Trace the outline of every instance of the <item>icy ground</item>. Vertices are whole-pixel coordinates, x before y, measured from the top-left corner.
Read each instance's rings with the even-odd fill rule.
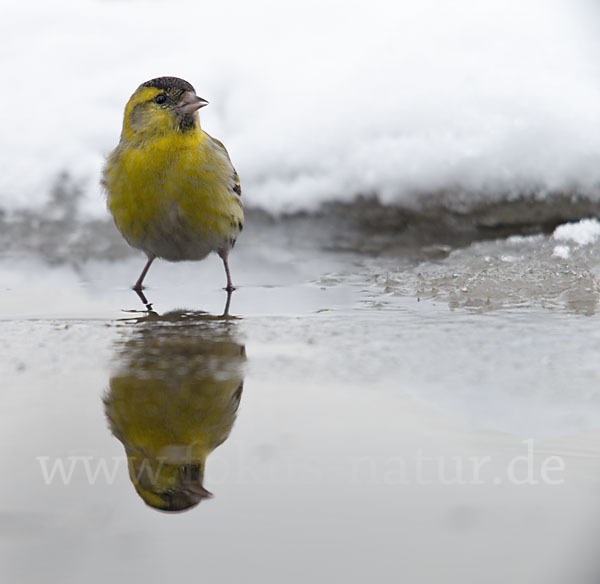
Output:
[[[219,320],[225,299],[223,270],[216,256],[199,263],[154,263],[145,290],[158,315],[147,319],[131,286],[144,260],[125,245],[108,221],[72,223],[67,212],[53,222],[21,214],[13,225],[13,245],[0,260],[0,339],[2,455],[0,558],[10,581],[107,582],[115,572],[136,574],[151,583],[193,574],[201,557],[203,575],[213,581],[310,582],[406,579],[416,582],[596,583],[597,577],[598,462],[600,458],[600,332],[598,320],[598,220],[560,225],[551,233],[470,240],[394,235],[331,228],[331,217],[294,217],[279,223],[254,215],[230,258],[236,289],[232,303],[233,320]],[[177,359],[160,351],[161,327],[167,327],[185,357],[189,335],[206,351],[226,327],[235,342],[245,346],[248,360],[239,414],[228,440],[206,459],[205,485],[216,497],[175,518],[147,508],[136,494],[123,463],[110,482],[101,471],[92,482],[82,464],[107,464],[110,470],[124,455],[123,447],[110,433],[102,401],[114,372],[129,366],[132,347],[151,356],[149,371],[187,382]],[[48,463],[78,461],[67,485],[59,477],[46,484],[39,459]],[[476,481],[469,473],[473,459],[488,461]],[[550,481],[542,480],[542,469],[550,456],[555,468]],[[419,456],[428,459],[424,476],[414,465]],[[508,480],[515,468],[520,482]],[[523,468],[531,460],[531,479]],[[37,219],[40,230],[27,230]]]

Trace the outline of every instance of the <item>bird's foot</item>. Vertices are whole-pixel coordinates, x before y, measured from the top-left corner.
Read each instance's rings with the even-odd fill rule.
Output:
[[[226,290],[227,294],[226,301],[223,313],[221,316],[224,317],[230,317],[229,311],[231,302],[232,294],[232,293],[235,289],[236,288],[232,286],[228,286],[224,288]]]
[[[148,300],[142,291],[142,287],[137,285],[132,288],[146,308],[147,312],[153,312],[153,310],[152,303],[148,301]]]

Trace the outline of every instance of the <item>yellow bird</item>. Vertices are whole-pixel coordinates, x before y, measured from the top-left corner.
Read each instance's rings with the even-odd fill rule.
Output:
[[[107,193],[107,204],[118,229],[130,245],[147,253],[148,261],[133,288],[143,300],[142,283],[154,259],[161,258],[171,261],[200,260],[215,251],[222,259],[226,274],[228,296],[234,290],[228,263],[228,255],[243,227],[244,217],[240,181],[224,146],[201,129],[197,110],[209,103],[198,96],[190,83],[175,77],[160,77],[146,82],[139,86],[126,104],[120,142],[109,156],[104,168],[101,182]]]

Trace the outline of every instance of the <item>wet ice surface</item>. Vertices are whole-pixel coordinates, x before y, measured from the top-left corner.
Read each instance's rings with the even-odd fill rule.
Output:
[[[199,264],[156,263],[149,275],[147,295],[158,315],[127,312],[144,308],[126,286],[136,278],[144,259],[133,255],[112,262],[91,259],[51,266],[32,254],[6,256],[1,264],[3,317],[0,327],[2,459],[0,550],[8,581],[104,582],[129,578],[154,582],[195,576],[218,582],[359,582],[398,579],[415,582],[595,582],[595,550],[586,543],[594,540],[600,503],[600,358],[596,239],[557,231],[554,235],[516,236],[458,247],[440,244],[414,249],[387,248],[384,254],[326,251],[306,238],[283,237],[276,228],[249,232],[231,258],[237,289],[231,305],[235,319],[219,319],[225,299],[222,269],[216,257]],[[205,460],[204,485],[215,497],[186,512],[171,516],[148,507],[137,493],[127,471],[125,447],[177,457],[177,446],[190,431],[206,447],[194,457]],[[196,395],[189,418],[141,405],[164,385],[171,405]],[[148,415],[143,419],[125,404],[108,410],[103,400],[120,391]],[[44,476],[58,460],[73,470],[70,478]],[[125,420],[113,436],[106,418],[109,414]],[[237,375],[244,377],[244,391],[236,399]],[[212,412],[192,422],[192,412]],[[176,438],[160,438],[166,427]]]

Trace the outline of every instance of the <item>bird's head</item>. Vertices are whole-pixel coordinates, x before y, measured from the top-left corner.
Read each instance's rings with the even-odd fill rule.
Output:
[[[189,460],[182,462],[174,462],[163,458],[157,459],[142,458],[138,455],[128,456],[130,476],[137,492],[147,505],[159,510],[167,512],[173,512],[184,511],[196,506],[204,499],[212,497],[211,493],[203,487],[204,460]]]
[[[209,103],[205,100],[197,96],[193,86],[189,83],[179,78],[173,77],[160,77],[146,82],[139,86],[126,105],[123,124],[122,139],[133,142],[137,142],[167,135],[173,132],[185,133],[194,130],[198,125],[198,119],[197,110]]]

